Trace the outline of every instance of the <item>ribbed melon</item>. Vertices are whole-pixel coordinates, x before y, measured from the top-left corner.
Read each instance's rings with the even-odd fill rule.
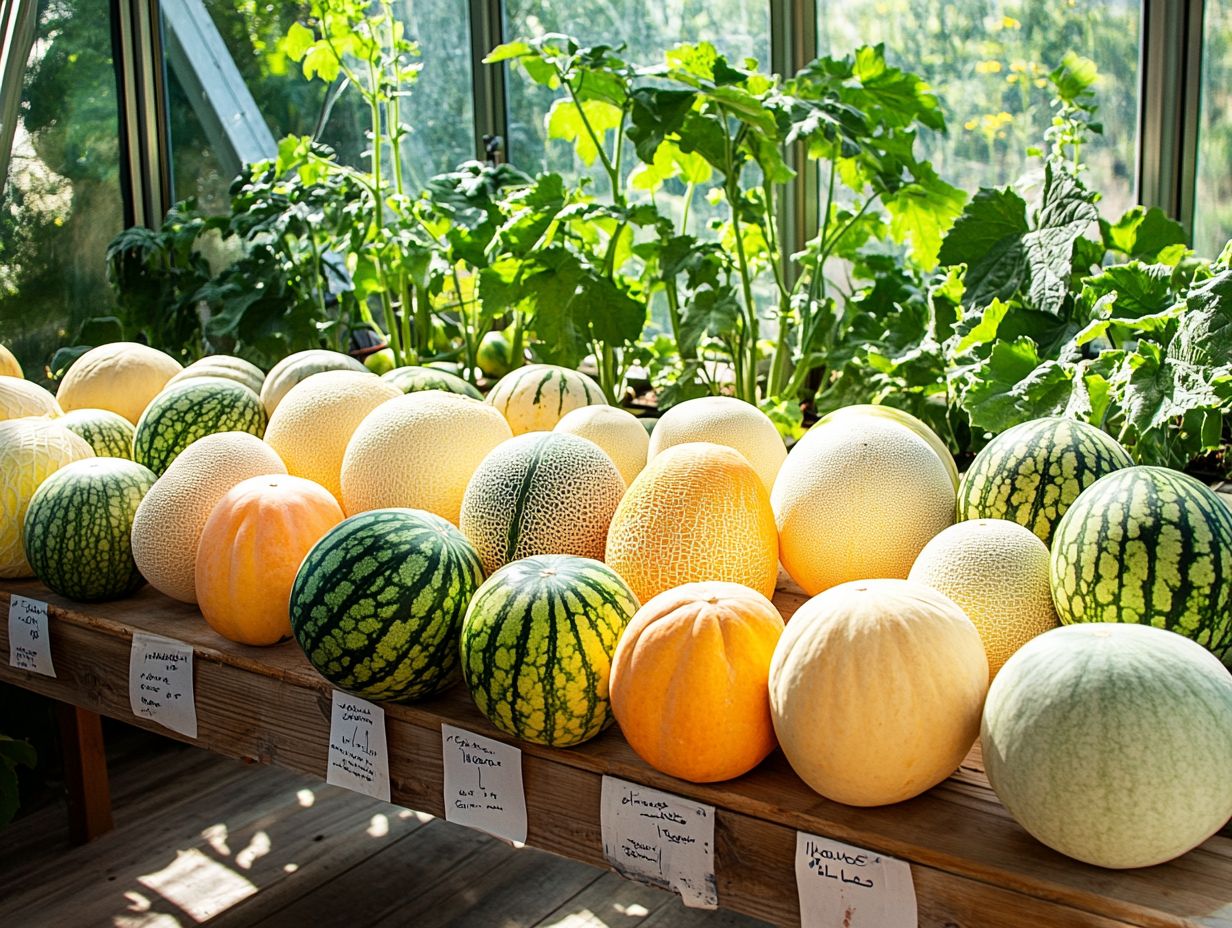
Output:
[[[133,458],[158,474],[164,473],[176,456],[195,441],[206,435],[229,431],[243,431],[262,438],[268,420],[260,400],[252,391],[237,382],[221,378],[203,377],[189,380],[168,388],[154,399],[138,421],[134,437]]]
[[[525,741],[565,747],[593,738],[612,721],[609,694],[609,672],[618,641],[639,603],[616,571],[593,559],[545,554],[512,562],[488,578],[475,594],[465,616],[460,640],[463,675],[477,706],[497,728]]]
[[[32,570],[24,551],[23,532],[26,513],[31,498],[38,488],[51,474],[71,462],[95,456],[89,444],[56,422],[45,418],[23,418],[0,421],[0,539],[0,578],[16,578],[32,576]]]
[[[57,398],[63,411],[84,408],[101,408],[117,412],[135,425],[146,407],[174,375],[182,369],[181,364],[169,355],[148,346],[131,342],[116,342],[92,348],[74,362],[58,385]]]
[[[486,402],[501,413],[507,420],[515,436],[531,431],[549,431],[571,410],[588,405],[607,404],[602,390],[594,380],[578,371],[553,365],[533,364],[518,368],[500,379],[486,397]]]
[[[193,378],[207,376],[234,380],[248,387],[260,395],[266,375],[255,365],[241,358],[227,355],[209,355],[188,365],[168,381],[168,386]]]
[[[350,516],[371,509],[400,508],[422,509],[439,515],[457,525],[466,484],[484,457],[501,442],[511,437],[509,425],[496,410],[471,398],[439,391],[425,391],[407,394],[382,404],[365,418],[354,433],[344,455],[341,476],[343,507]]]
[[[1059,417],[1049,417],[1022,423],[998,435],[978,454],[964,476],[958,492],[957,519],[1010,519],[1030,529],[1048,545],[1059,521],[1079,494],[1102,476],[1133,464],[1131,457],[1110,435],[1087,423]]]
[[[270,419],[264,438],[278,454],[286,466],[288,473],[309,479],[325,487],[342,502],[341,469],[347,446],[355,430],[367,415],[383,403],[403,394],[396,385],[369,374],[346,370],[321,372],[297,384],[285,395]]]
[[[224,432],[200,438],[175,459],[142,501],[133,519],[132,548],[137,566],[152,586],[172,598],[189,603],[197,602],[194,574],[196,554],[202,529],[214,506],[232,487],[251,477],[286,473],[286,468],[273,450],[257,437],[245,432]]]
[[[645,601],[662,592],[689,582],[716,580],[745,584],[770,599],[774,592],[778,570],[778,546],[770,500],[758,475],[740,453],[726,446],[707,443],[690,443],[667,449],[645,468],[629,487],[616,510],[609,529],[605,560],[627,581],[639,599]]]
[[[100,409],[77,409],[63,415],[57,422],[88,442],[97,456],[132,459],[135,430],[133,424],[117,413]]]
[[[404,366],[389,371],[381,375],[381,379],[396,385],[401,392],[406,393],[429,390],[441,390],[471,397],[475,399],[483,399],[482,393],[475,387],[457,375],[437,368],[420,366]]]
[[[54,396],[38,384],[16,377],[0,375],[0,420],[42,416],[53,418],[62,415],[62,411]]]
[[[24,378],[24,373],[19,362],[10,349],[0,343],[0,375],[20,378]]]
[[[291,623],[295,638],[314,667],[335,686],[371,700],[403,701],[426,697],[446,688],[459,677],[459,637],[466,609],[484,577],[477,554],[455,526],[438,516],[421,510],[383,509],[352,516],[335,527],[309,552],[300,567],[291,595]]]
[[[690,442],[710,442],[734,448],[743,455],[757,473],[768,494],[772,491],[775,479],[787,455],[787,450],[775,426],[767,416],[753,405],[731,397],[711,396],[689,400],[673,407],[662,414],[650,437],[647,460],[651,462],[667,448]]]
[[[627,487],[646,466],[649,446],[649,436],[639,419],[623,409],[605,405],[591,405],[578,408],[566,414],[554,428],[555,432],[573,434],[594,442],[610,457],[624,479]]]
[[[272,414],[285,395],[297,384],[311,376],[321,372],[335,370],[350,370],[375,376],[358,360],[340,352],[321,349],[311,349],[290,355],[274,366],[265,377],[260,393],[260,399],[268,414]]]
[[[149,469],[132,461],[111,457],[96,457],[72,462],[48,477],[31,498],[24,526],[24,548],[35,575],[52,590],[73,600],[95,602],[123,597],[135,591],[145,582],[133,559],[130,539],[134,513],[156,478]]]
[[[537,432],[514,437],[502,443],[484,458],[467,484],[460,512],[459,527],[477,551],[487,574],[516,559],[543,554],[566,554],[602,560],[611,518],[625,491],[625,484],[612,460],[595,444],[573,435]]]
[[[819,419],[811,428],[817,428],[832,422],[841,421],[850,415],[880,417],[900,424],[910,429],[931,446],[946,467],[956,491],[961,481],[957,465],[947,445],[934,430],[916,416],[894,407],[877,404],[854,404],[834,410]]]

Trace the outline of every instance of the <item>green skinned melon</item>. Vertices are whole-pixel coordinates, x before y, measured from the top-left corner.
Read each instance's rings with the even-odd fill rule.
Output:
[[[441,390],[482,400],[483,396],[481,392],[462,378],[446,371],[431,367],[417,366],[404,366],[389,371],[381,375],[383,379],[391,382],[405,393],[429,390]]]
[[[169,380],[167,386],[180,383],[186,380],[203,377],[219,377],[236,381],[248,387],[259,394],[262,388],[265,377],[264,372],[255,365],[241,358],[225,355],[209,355],[189,365]]]
[[[206,435],[229,431],[240,431],[263,437],[267,423],[267,415],[259,397],[250,389],[232,380],[212,377],[200,377],[181,382],[159,393],[146,409],[137,424],[133,446],[133,458],[159,475],[164,473],[175,457],[193,442]]]
[[[82,408],[67,413],[56,421],[86,441],[92,448],[97,456],[132,459],[135,430],[134,425],[122,416],[109,410]]]

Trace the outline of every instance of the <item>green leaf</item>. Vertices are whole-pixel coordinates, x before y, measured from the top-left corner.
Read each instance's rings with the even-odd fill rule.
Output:
[[[966,204],[966,193],[940,180],[931,170],[925,179],[904,186],[892,197],[884,201],[891,218],[890,231],[896,242],[910,241],[912,257],[922,269],[929,270],[936,266],[943,234],[952,226]]]
[[[693,354],[703,338],[723,335],[733,332],[739,324],[741,317],[741,307],[734,291],[726,286],[713,287],[706,284],[695,291],[688,305],[682,308],[682,316],[680,328],[680,350],[686,354]]]
[[[579,105],[566,98],[559,98],[552,105],[546,118],[547,137],[571,142],[578,157],[587,166],[593,165],[599,154],[598,144],[606,144],[606,133],[617,130],[621,123],[622,113],[619,108],[601,100],[586,100]]]
[[[954,328],[957,339],[950,351],[954,356],[958,356],[995,341],[1001,323],[1010,309],[1010,305],[996,298],[980,312],[968,315]]]
[[[1165,265],[1147,265],[1137,261],[1132,261],[1127,264],[1108,267],[1101,273],[1084,281],[1084,298],[1099,297],[1110,294],[1114,295],[1115,299],[1111,315],[1118,318],[1133,318],[1160,313],[1175,304],[1178,298],[1171,283],[1173,269]]]
[[[283,50],[293,61],[299,62],[315,42],[315,36],[312,30],[298,22],[293,22],[287,32],[282,44]]]
[[[967,264],[967,272],[964,279],[966,290],[965,300],[968,306],[983,307],[995,299],[1008,300],[1021,290],[1029,276],[1022,239],[1029,230],[1025,201],[1009,187],[999,190],[981,187],[943,240],[938,256],[941,265]]]
[[[0,766],[6,765],[12,768],[23,766],[32,770],[37,765],[37,753],[33,745],[26,741],[12,738],[4,735],[0,735]]]
[[[332,83],[337,77],[341,70],[341,63],[327,43],[317,43],[306,51],[302,60],[302,68],[304,76],[310,80],[316,78],[326,83]]]
[[[1125,213],[1114,226],[1101,220],[1101,232],[1106,247],[1120,252],[1131,258],[1149,262],[1158,262],[1160,253],[1176,245],[1187,246],[1187,239],[1183,227],[1169,218],[1158,207],[1135,206]]]
[[[497,45],[483,60],[483,64],[493,64],[519,58],[533,54],[533,49],[526,41],[517,41]]]
[[[962,403],[969,416],[972,427],[998,432],[1030,419],[1062,414],[1068,406],[1073,387],[1073,369],[1054,360],[1042,360],[1035,344],[1030,338],[1020,337],[1011,342],[998,341],[987,359],[971,372],[969,385],[963,394]]]
[[[1094,61],[1070,51],[1065,54],[1061,65],[1052,71],[1049,76],[1059,97],[1065,102],[1076,102],[1084,100],[1089,94],[1098,76],[1098,68]]]
[[[1074,175],[1051,161],[1046,164],[1042,203],[1032,231],[1023,236],[1023,243],[1031,273],[1028,296],[1035,308],[1043,312],[1054,314],[1059,312],[1069,290],[1069,279],[1073,264],[1074,243],[1099,218],[1093,198]]]
[[[688,113],[692,110],[698,94],[692,90],[677,90],[648,87],[634,89],[631,94],[630,125],[626,134],[634,143],[636,152],[641,161],[649,163],[655,159],[664,140],[680,130]]]

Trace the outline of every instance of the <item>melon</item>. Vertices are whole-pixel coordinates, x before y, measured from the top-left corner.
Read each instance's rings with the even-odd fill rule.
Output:
[[[883,579],[842,583],[810,599],[795,612],[775,650],[769,673],[770,703],[776,736],[792,768],[810,787],[827,798],[854,806],[876,806],[904,801],[936,785],[955,771],[976,740],[988,679],[988,662],[976,628],[953,601],[933,589],[906,580]]]
[[[195,441],[207,435],[227,431],[244,431],[261,438],[268,420],[260,400],[250,389],[232,380],[212,377],[201,377],[182,382],[163,391],[149,404],[136,426],[133,445],[133,459],[161,475],[180,453]]]
[[[604,451],[617,467],[626,485],[631,484],[647,463],[649,436],[641,422],[627,410],[605,405],[588,405],[569,412],[554,427],[555,432],[572,434],[591,441]]]
[[[777,524],[782,565],[803,591],[811,595],[850,580],[873,578],[906,578],[914,561],[927,542],[954,521],[955,492],[947,470],[930,445],[909,430],[892,421],[853,416],[807,433],[793,448],[779,474],[771,498]]]
[[[486,402],[501,413],[507,420],[515,436],[531,431],[549,431],[571,410],[588,405],[606,405],[606,400],[600,387],[594,380],[578,371],[553,365],[535,364],[518,368],[500,379],[486,397]]]
[[[1056,851],[1085,862],[1108,868],[1148,867],[1179,857],[1221,829],[1232,814],[1232,678],[1217,659],[1184,637],[1150,626],[1097,624],[1058,628],[1032,640],[1009,659],[989,690],[981,728],[982,755],[990,784],[1011,815],[1033,836]]]
[[[394,385],[403,393],[407,393],[428,390],[442,390],[482,400],[483,396],[478,389],[457,375],[434,367],[412,366],[405,366],[393,369],[381,375],[381,379]]]
[[[650,436],[647,460],[651,462],[666,449],[685,443],[696,442],[709,442],[732,447],[743,455],[761,479],[767,493],[772,491],[776,477],[787,455],[787,450],[775,426],[765,414],[754,406],[741,400],[724,396],[711,396],[684,401],[663,413]]]
[[[75,361],[59,383],[56,397],[64,412],[82,408],[102,408],[118,413],[135,425],[146,407],[176,373],[182,370],[181,364],[169,355],[148,346],[131,342],[116,342],[92,348]]]
[[[54,396],[38,384],[17,377],[7,376],[0,376],[0,420],[42,416],[52,418],[62,416],[62,411]]]
[[[476,364],[486,377],[499,379],[513,371],[512,344],[501,331],[488,331],[482,338],[476,352]]]
[[[272,415],[284,396],[298,383],[320,372],[336,370],[350,370],[376,377],[359,360],[340,352],[321,349],[311,349],[289,355],[273,367],[265,377],[260,393],[260,398],[268,415]]]
[[[539,432],[517,436],[500,444],[482,460],[468,483],[460,509],[459,526],[478,553],[487,574],[516,559],[541,554],[566,554],[602,560],[611,518],[625,491],[625,483],[610,458],[593,443],[573,435]]]
[[[133,424],[119,414],[107,410],[82,408],[67,413],[58,420],[60,424],[88,442],[97,456],[132,459],[135,430]]]
[[[512,435],[507,421],[493,408],[471,398],[438,391],[422,391],[398,397],[380,405],[357,426],[344,455],[341,473],[342,497],[345,511],[350,515],[369,510],[387,508],[426,509],[457,525],[467,482],[486,455]]]
[[[288,473],[309,479],[325,487],[341,501],[341,468],[347,446],[355,430],[367,415],[381,404],[403,394],[397,386],[367,374],[348,370],[321,372],[293,386],[270,417],[264,439],[278,454],[286,466]]]
[[[20,378],[24,378],[24,373],[20,363],[8,347],[0,344],[0,376],[8,376]]]
[[[216,504],[232,487],[251,477],[286,473],[285,467],[274,451],[260,439],[246,432],[224,432],[201,437],[175,459],[142,501],[133,519],[132,548],[137,566],[152,586],[171,598],[188,603],[197,603],[195,584],[196,552],[204,524]]]
[[[208,376],[233,380],[260,394],[266,375],[255,365],[241,358],[227,355],[209,355],[188,365],[168,381],[168,386],[193,378]]]
[[[908,412],[889,406],[877,404],[855,404],[836,409],[821,417],[811,428],[816,428],[834,422],[844,422],[848,416],[877,416],[898,423],[908,428],[930,445],[944,464],[956,490],[961,482],[957,465],[947,445],[936,432],[920,419]]]

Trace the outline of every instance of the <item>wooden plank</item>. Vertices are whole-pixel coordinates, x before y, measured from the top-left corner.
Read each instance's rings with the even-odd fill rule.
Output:
[[[70,841],[77,844],[89,842],[112,829],[113,823],[106,756],[99,714],[59,701],[56,708],[66,783]]]

